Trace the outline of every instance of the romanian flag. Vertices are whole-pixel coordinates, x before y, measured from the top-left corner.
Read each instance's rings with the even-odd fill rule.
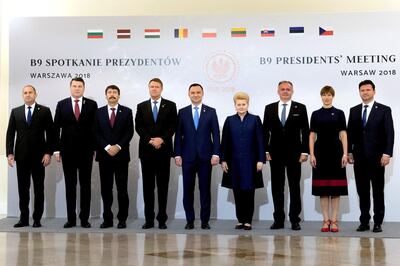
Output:
[[[131,37],[131,30],[129,29],[117,29],[117,38],[120,39],[130,39]]]
[[[215,29],[203,29],[202,32],[202,38],[216,38],[217,36],[217,30]]]
[[[177,29],[174,29],[174,37],[177,38],[187,38],[188,36],[188,29],[186,28],[181,28]]]
[[[232,28],[231,31],[231,37],[246,37],[246,28]]]
[[[90,39],[102,39],[103,37],[103,30],[101,29],[96,29],[92,30],[87,30],[87,38]]]
[[[292,34],[304,34],[304,27],[290,27],[289,29],[289,33]]]
[[[264,29],[262,30],[261,31],[261,37],[274,37],[275,35],[275,30],[273,29]]]
[[[144,32],[144,37],[147,38],[160,38],[160,29],[156,29],[152,28],[153,29],[145,29]]]
[[[332,30],[328,30],[324,28],[320,27],[319,28],[319,36],[332,36],[334,35],[334,31]]]

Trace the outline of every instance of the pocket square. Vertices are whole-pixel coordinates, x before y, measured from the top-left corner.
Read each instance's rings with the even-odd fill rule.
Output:
[[[299,116],[301,114],[294,114],[291,116]]]

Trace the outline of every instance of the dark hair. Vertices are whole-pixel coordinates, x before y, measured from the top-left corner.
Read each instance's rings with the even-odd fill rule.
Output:
[[[322,97],[325,94],[332,94],[330,95],[335,96],[335,91],[332,86],[326,85],[328,86],[325,86],[321,89],[320,94]]]
[[[160,84],[161,84],[161,88],[163,88],[163,84],[161,80],[158,78],[155,78],[151,79],[148,83],[149,86],[151,82],[156,82]]]
[[[199,86],[203,92],[203,88],[202,85],[201,85],[198,83],[194,83],[190,85],[188,90],[189,92],[191,88],[197,86]]]
[[[280,81],[278,84],[278,87],[282,84],[286,83],[291,85],[292,88],[293,86],[293,85],[291,81],[290,81],[282,80],[284,81]]]
[[[76,78],[72,78],[70,82],[70,86],[71,86],[73,81],[80,82],[82,82],[84,87],[85,85],[85,80],[84,82],[83,78],[79,77],[74,77]]]
[[[120,95],[120,89],[115,85],[110,85],[108,86],[107,86],[105,90],[105,94],[107,94],[107,91],[110,90],[117,90],[118,91],[118,95]]]
[[[25,89],[23,88],[28,87],[32,88],[35,93],[36,93],[36,90],[34,86],[29,84],[26,85],[22,88]]]
[[[375,91],[375,84],[370,80],[363,80],[365,81],[361,81],[359,84],[359,88],[360,90],[361,86],[367,85],[371,85],[374,91]]]

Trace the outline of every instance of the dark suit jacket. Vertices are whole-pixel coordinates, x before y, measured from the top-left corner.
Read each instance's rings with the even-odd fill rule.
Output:
[[[172,141],[172,137],[175,131],[177,122],[177,113],[176,104],[173,102],[162,98],[160,104],[157,121],[154,122],[152,111],[152,105],[150,100],[147,100],[137,105],[137,111],[135,119],[135,128],[140,137],[139,146],[139,158],[144,159],[152,159],[154,155],[173,157]],[[160,149],[156,150],[153,146],[149,144],[150,139],[155,137],[161,137],[164,141]]]
[[[116,118],[113,127],[111,127],[109,118],[108,109],[107,105],[98,109],[96,115],[95,123],[96,145],[97,149],[96,156],[96,161],[117,160],[129,162],[130,158],[129,145],[134,133],[133,126],[133,119],[132,110],[129,108],[118,104],[118,109],[116,114]],[[118,144],[122,149],[113,157],[108,154],[104,148],[108,145],[114,145]]]
[[[263,134],[263,130],[261,120],[259,116],[254,115],[247,113],[242,122],[239,115],[228,116],[224,124],[222,136],[220,162],[227,162],[229,170],[228,173],[223,173],[222,185],[223,187],[239,189],[251,189],[263,187],[262,171],[257,171],[256,166],[258,161],[265,163],[265,155]]]
[[[93,155],[95,148],[94,121],[97,108],[97,103],[94,101],[87,98],[83,97],[79,121],[76,121],[72,107],[72,103],[71,96],[58,102],[55,115],[54,121],[56,128],[56,135],[58,139],[56,147],[56,151],[60,151],[60,156],[86,156]],[[61,132],[61,138],[60,135],[60,130]]]
[[[42,160],[44,154],[52,154],[54,149],[54,143],[55,137],[54,126],[51,112],[49,108],[36,103],[35,108],[33,112],[31,125],[27,125],[25,113],[25,105],[12,109],[8,126],[6,138],[6,155],[13,154],[16,161],[23,160]],[[15,138],[15,133],[17,133],[16,141]],[[14,148],[14,143],[15,145],[15,151]]]
[[[278,115],[278,107],[279,101],[268,105],[265,108],[263,124],[264,130],[266,152],[269,152],[273,160],[277,157],[293,160],[298,160],[302,152],[303,153],[309,153],[309,126],[306,106],[298,102],[292,101],[288,116],[284,128],[282,125]]]
[[[362,121],[362,104],[352,107],[350,111],[348,126],[348,144],[349,153],[353,153],[354,159],[364,158],[375,161],[381,158],[382,154],[393,155],[394,137],[394,129],[392,116],[390,107],[379,103],[375,102],[370,112],[365,129],[363,128]]]
[[[212,155],[220,155],[220,134],[218,120],[216,110],[206,105],[202,104],[202,109],[198,111],[201,112],[197,130],[195,129],[192,112],[192,104],[186,107],[181,109],[178,114],[178,126],[175,135],[175,156],[181,156],[186,161],[194,161],[197,157],[203,161],[207,161],[211,159]]]

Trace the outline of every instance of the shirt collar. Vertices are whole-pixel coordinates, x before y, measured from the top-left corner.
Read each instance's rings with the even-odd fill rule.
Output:
[[[201,102],[198,106],[197,104],[198,110],[201,110],[202,106],[202,104]],[[191,103],[192,110],[197,106],[193,104],[192,104]]]
[[[114,107],[112,107],[109,105],[107,105],[108,110],[111,110],[111,108],[115,108],[115,110],[118,110],[119,104],[115,105]]]
[[[286,102],[284,102],[280,100],[279,103],[280,106],[284,104],[287,104],[287,106],[290,106],[292,102],[292,100],[290,100]]]
[[[370,101],[372,102],[366,103],[362,102],[362,107],[364,108],[365,105],[368,105],[368,108],[372,107],[374,105],[375,101],[375,100]]]
[[[31,110],[33,110],[35,107],[36,103],[35,101],[32,105],[30,105],[31,108],[32,106]],[[26,109],[30,106],[29,105],[25,104],[25,109]]]
[[[79,103],[82,103],[83,96],[82,96],[77,99],[71,96],[72,103],[73,102],[75,102],[75,100],[79,100]]]

